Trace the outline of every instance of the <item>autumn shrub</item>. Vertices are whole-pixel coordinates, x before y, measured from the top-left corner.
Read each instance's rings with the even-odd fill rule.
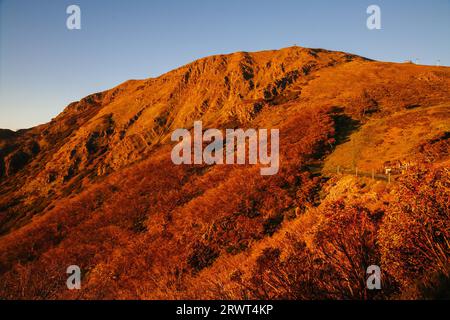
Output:
[[[380,233],[380,242],[383,261],[389,272],[401,283],[404,290],[412,290],[411,287],[416,287],[422,283],[433,282],[426,278],[432,275],[441,276],[448,279],[450,269],[450,176],[448,168],[424,168],[415,170],[401,180],[398,192],[398,199],[394,202],[384,218]],[[448,283],[447,279],[441,283]]]
[[[239,292],[239,298],[266,299],[377,299],[392,297],[397,291],[397,285],[390,275],[384,273],[378,243],[378,232],[383,214],[381,210],[371,211],[359,203],[349,204],[339,200],[331,203],[325,204],[317,209],[317,217],[318,221],[315,227],[294,236],[289,233],[283,238],[283,249],[276,246],[269,246],[262,250],[249,270],[240,271],[231,279],[239,286],[239,290],[233,288],[231,293],[224,293],[233,297]],[[367,286],[367,268],[372,265],[381,266],[382,276],[382,290],[369,290]]]
[[[291,300],[314,299],[323,299],[327,297],[325,292],[321,290],[320,285],[322,281],[330,280],[330,274],[326,273],[326,269],[321,260],[315,258],[313,253],[307,248],[306,244],[302,241],[295,240],[292,244],[293,250],[283,257],[280,249],[275,247],[269,247],[263,250],[256,260],[255,264],[250,277],[244,281],[239,278],[233,280],[241,284],[243,297],[249,297],[253,299],[287,299]]]
[[[322,211],[323,219],[318,225],[314,237],[314,242],[318,255],[326,262],[333,274],[333,281],[325,284],[324,291],[328,292],[329,297],[339,299],[374,299],[389,295],[395,291],[395,284],[387,275],[382,278],[382,292],[376,290],[372,291],[368,289],[366,284],[367,276],[366,271],[369,266],[374,265],[380,266],[381,270],[385,269],[381,261],[377,235],[382,216],[384,212],[380,210],[371,211],[359,203],[347,204],[340,200],[327,205]]]

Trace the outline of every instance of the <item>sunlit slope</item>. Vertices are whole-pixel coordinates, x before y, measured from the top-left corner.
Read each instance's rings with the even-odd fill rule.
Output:
[[[378,62],[341,52],[293,47],[280,50],[249,53],[241,52],[204,58],[153,79],[128,81],[116,87],[73,103],[49,123],[16,133],[0,131],[0,298],[46,299],[55,298],[107,299],[222,298],[290,298],[295,299],[336,298],[343,299],[390,298],[399,293],[406,295],[418,282],[427,284],[426,276],[445,274],[449,226],[448,121],[450,97],[450,68]],[[171,133],[178,128],[191,129],[195,120],[202,120],[204,128],[277,128],[280,132],[280,169],[277,175],[262,177],[258,166],[202,165],[175,165],[171,160]],[[358,176],[330,174],[336,165],[370,171],[396,159],[414,164],[407,174],[397,177],[395,183]],[[385,267],[388,292],[368,293],[365,286],[365,266],[376,263]],[[68,291],[66,285],[66,267],[76,263],[83,271],[82,291]],[[356,264],[345,255],[347,248],[357,259]],[[424,250],[434,254],[423,257]]]
[[[383,170],[387,162],[417,163],[423,160],[418,158],[417,152],[422,145],[445,136],[450,130],[450,105],[433,106],[400,111],[395,113],[388,117],[374,117],[362,124],[348,137],[347,141],[337,147],[335,151],[326,158],[324,166],[324,171],[336,171],[338,167],[352,169],[356,166],[361,170],[370,172],[374,170],[378,172]]]

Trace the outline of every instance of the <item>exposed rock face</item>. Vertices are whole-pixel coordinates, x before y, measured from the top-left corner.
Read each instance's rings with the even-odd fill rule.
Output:
[[[30,160],[31,156],[27,153],[21,150],[17,150],[11,154],[6,157],[6,171],[8,176],[10,176],[14,174],[24,167]]]

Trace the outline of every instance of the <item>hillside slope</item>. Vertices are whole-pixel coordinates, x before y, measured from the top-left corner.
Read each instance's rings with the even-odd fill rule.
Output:
[[[366,255],[374,261],[359,261],[362,266],[396,260],[395,268],[387,266],[393,289],[379,296],[383,298],[400,293],[410,293],[412,276],[423,276],[419,269],[436,265],[436,273],[446,269],[449,248],[440,244],[448,240],[448,153],[450,94],[450,68],[376,62],[347,53],[294,47],[276,51],[244,52],[204,58],[153,79],[128,81],[110,90],[92,95],[70,105],[51,122],[28,130],[0,132],[0,297],[11,298],[262,298],[372,298],[361,286],[361,275],[352,277],[336,269],[336,261],[345,261],[342,255],[329,262],[324,241],[340,230],[352,230],[349,234],[359,241],[362,233],[353,232],[360,221],[373,238],[366,245],[375,248]],[[278,128],[280,132],[280,173],[274,176],[261,177],[257,166],[175,166],[170,159],[170,134],[177,128],[191,129],[195,120],[202,120],[204,128]],[[418,259],[411,275],[400,267],[402,258],[383,252],[395,237],[391,221],[405,210],[398,201],[412,180],[423,193],[432,193],[430,211],[439,214],[435,221],[444,239],[438,239],[440,253],[426,261]],[[334,172],[336,166],[378,170],[387,162],[399,160],[414,163],[411,173],[390,184],[344,176],[326,178],[311,167]],[[341,293],[332,293],[326,283],[308,282],[311,292],[295,288],[297,279],[259,279],[257,269],[297,275],[298,263],[308,263],[315,272],[310,278],[319,279],[323,273],[333,276],[328,282],[338,281]],[[72,292],[65,288],[66,267],[72,264],[78,264],[84,272],[82,291]],[[279,284],[280,291],[262,290],[271,280]],[[280,263],[268,266],[263,257]],[[429,178],[416,181],[417,172]],[[304,260],[292,263],[293,256]],[[411,224],[419,222],[413,214]],[[354,280],[350,286],[344,282]]]

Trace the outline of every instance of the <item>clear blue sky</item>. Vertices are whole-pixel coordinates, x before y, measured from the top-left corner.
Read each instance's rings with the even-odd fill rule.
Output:
[[[89,94],[110,88],[128,79],[140,79],[157,76],[179,66],[208,55],[241,51],[254,51],[280,48],[295,45],[346,51],[379,60],[400,62],[418,57],[421,64],[435,64],[439,58],[442,65],[450,66],[450,0],[341,0],[287,1],[245,0],[122,0],[118,1],[90,0],[0,0],[0,128],[20,129],[47,122],[64,109],[66,105]],[[371,4],[380,5],[382,12],[382,30],[369,31],[366,26],[366,8]],[[66,7],[74,3],[81,7],[82,29],[69,31],[66,27]]]

